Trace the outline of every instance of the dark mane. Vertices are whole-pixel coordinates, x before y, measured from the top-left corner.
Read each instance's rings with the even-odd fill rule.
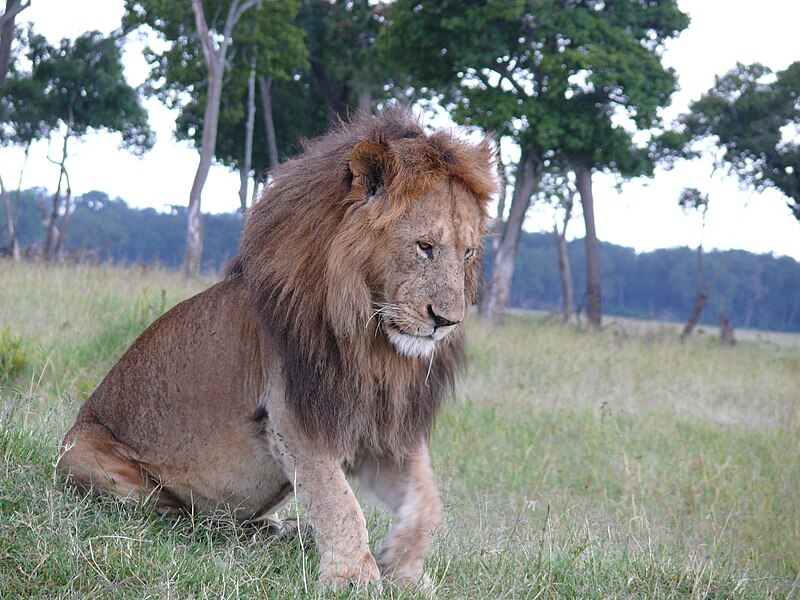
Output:
[[[244,275],[252,302],[282,363],[288,404],[306,430],[352,462],[363,452],[403,454],[429,433],[443,397],[452,389],[456,372],[464,357],[464,330],[454,331],[442,347],[437,346],[432,361],[401,357],[382,335],[376,335],[373,313],[374,290],[366,264],[375,250],[374,231],[389,225],[431,187],[443,180],[454,180],[463,185],[483,208],[495,188],[487,144],[472,146],[442,131],[428,136],[419,124],[405,112],[390,112],[374,117],[363,117],[311,143],[303,155],[281,166],[259,201],[249,210],[242,237],[241,254],[228,273]],[[372,178],[353,173],[354,156],[364,142],[381,147],[381,160],[369,165]],[[381,214],[378,220],[361,216],[369,195],[381,192]],[[471,300],[477,287],[479,259],[467,275],[467,297]]]

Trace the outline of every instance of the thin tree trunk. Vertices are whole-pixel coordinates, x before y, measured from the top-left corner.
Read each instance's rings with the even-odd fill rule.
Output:
[[[556,241],[561,282],[562,292],[562,319],[565,323],[570,321],[573,318],[574,312],[572,300],[573,294],[571,268],[567,251],[567,243],[564,235],[554,228],[554,236]]]
[[[272,90],[272,77],[259,77],[259,83],[265,131],[268,147],[269,154],[270,168],[273,172],[278,166],[279,162],[276,135],[273,117],[271,89]]]
[[[11,198],[3,183],[2,177],[0,174],[0,193],[4,205],[6,216],[10,247],[14,260],[20,261],[20,252],[16,227],[16,221]]]
[[[358,95],[358,100],[359,112],[364,115],[371,114],[372,110],[372,96],[369,90],[363,90]]]
[[[245,148],[243,166],[240,173],[240,198],[241,210],[244,212],[247,208],[247,190],[249,181],[252,161],[253,138],[255,122],[255,98],[256,60],[252,59],[248,83],[248,93]]]
[[[500,141],[497,140],[494,147],[494,156],[496,163],[496,167],[499,186],[499,190],[496,213],[496,217],[490,221],[487,231],[487,240],[491,245],[492,251],[496,253],[499,247],[501,239],[501,235],[504,228],[504,220],[507,191],[507,180],[506,171],[502,159]],[[477,302],[479,309],[479,314],[483,315],[485,310],[486,296],[488,292],[488,285],[483,285],[479,287],[477,298]]]
[[[228,11],[219,47],[213,47],[201,0],[191,0],[197,30],[204,56],[207,72],[207,93],[200,152],[200,159],[191,189],[187,214],[187,237],[183,271],[185,277],[195,277],[199,272],[202,250],[201,194],[213,160],[215,150],[224,72],[227,54],[235,26],[245,12],[258,4],[260,0],[233,0]]]
[[[720,339],[722,344],[732,346],[736,344],[734,329],[732,322],[722,310],[718,314],[718,319],[720,326]]]
[[[43,254],[45,261],[51,261],[55,256],[55,249],[59,234],[57,226],[59,212],[61,205],[61,194],[62,184],[66,175],[65,164],[67,157],[67,152],[68,140],[70,136],[70,131],[68,128],[64,138],[61,163],[57,163],[59,166],[59,177],[56,191],[52,199],[50,214],[47,218],[47,230]]]
[[[703,278],[704,242],[704,235],[708,205],[707,201],[703,206],[702,215],[700,239],[696,253],[695,274],[695,304],[691,313],[685,324],[680,337],[681,340],[685,340],[692,332],[696,326],[707,302],[708,298],[716,283],[716,276],[705,291],[702,284]]]
[[[59,262],[64,262],[65,258],[65,253],[64,249],[71,209],[71,188],[68,176],[67,177],[67,185],[65,197],[65,211],[58,229],[58,234],[54,254]]]
[[[347,100],[349,96],[349,84],[345,81],[343,85],[338,97],[334,91],[330,76],[323,62],[318,58],[311,57],[310,62],[312,72],[316,79],[321,93],[326,106],[329,127],[333,127],[339,119],[344,119],[347,115]]]
[[[198,276],[202,252],[202,233],[201,194],[212,163],[215,149],[222,87],[222,65],[218,63],[209,65],[208,74],[208,93],[204,116],[203,134],[201,139],[200,158],[191,189],[187,215],[187,236],[183,272],[186,277]]]
[[[515,260],[523,223],[534,192],[538,184],[538,166],[531,152],[523,151],[517,168],[516,179],[509,217],[503,234],[494,256],[492,275],[478,311],[482,316],[494,322],[501,320],[509,298]]]
[[[576,177],[576,185],[581,198],[586,231],[585,242],[586,249],[587,283],[586,295],[587,307],[587,317],[590,324],[600,328],[602,321],[601,290],[600,261],[599,244],[597,238],[594,214],[593,198],[591,182],[591,168],[586,164],[579,163],[573,166]]]
[[[259,200],[262,187],[263,183],[261,179],[262,175],[256,171],[253,174],[253,190],[251,200],[251,205],[255,204]]]
[[[20,261],[22,257],[19,236],[19,220],[21,208],[21,188],[24,174],[30,152],[32,142],[30,139],[25,146],[23,163],[20,171],[14,202],[12,207],[13,221],[13,228],[14,234],[11,241],[12,251],[12,256],[15,261]]]
[[[497,166],[497,174],[499,181],[499,189],[496,216],[490,228],[489,234],[494,252],[498,249],[501,237],[500,234],[504,221],[507,192],[507,174],[502,160],[500,140],[497,140],[495,147],[495,159]]]
[[[681,340],[686,339],[692,332],[696,326],[702,312],[707,302],[708,298],[707,294],[701,292],[696,295],[695,304],[691,313],[685,324],[680,337]]]
[[[569,322],[572,318],[574,314],[573,301],[573,290],[571,269],[566,238],[566,232],[571,216],[573,204],[574,191],[572,191],[568,197],[563,200],[565,212],[561,230],[559,230],[558,224],[554,223],[553,235],[556,243],[562,291],[562,321]]]
[[[23,10],[30,6],[30,0],[24,2],[21,0],[6,0],[6,6],[5,11],[0,17],[0,88],[4,85],[7,75],[10,63],[11,47],[16,32],[15,22],[16,16]]]

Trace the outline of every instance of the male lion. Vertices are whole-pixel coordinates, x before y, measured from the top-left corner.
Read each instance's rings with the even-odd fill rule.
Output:
[[[173,308],[149,327],[132,345],[81,408],[76,423],[64,439],[59,467],[74,486],[150,502],[159,512],[211,512],[226,506],[240,521],[276,519],[275,512],[295,494],[306,509],[321,556],[320,579],[333,584],[377,582],[381,574],[396,585],[412,585],[421,579],[423,561],[442,514],[426,443],[438,408],[451,386],[464,349],[463,318],[477,291],[488,201],[495,188],[488,143],[472,145],[441,131],[428,136],[407,113],[389,113],[374,117],[364,117],[310,144],[302,156],[285,164],[247,216],[239,254],[224,281]],[[364,516],[345,475],[355,475],[389,507],[395,523],[376,559],[371,554]]]

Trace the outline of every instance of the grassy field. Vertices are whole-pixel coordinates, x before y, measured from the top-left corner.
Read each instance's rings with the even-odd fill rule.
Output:
[[[614,322],[598,333],[558,324],[540,316],[512,314],[502,329],[494,330],[472,319],[469,370],[437,424],[431,445],[448,515],[427,563],[443,599],[546,598],[800,598],[800,345],[794,337],[777,343],[752,335],[733,348],[721,347],[709,333],[679,344],[674,328]],[[176,275],[157,271],[80,266],[46,267],[0,262],[0,598],[266,598],[331,597],[314,585],[317,558],[312,544],[268,539],[263,532],[221,520],[159,518],[135,507],[83,497],[65,488],[53,471],[59,443],[80,405],[135,336],[160,313],[210,282],[187,285]],[[376,543],[389,527],[381,510],[369,509],[370,536]],[[365,595],[353,590],[338,597]],[[409,597],[388,591],[383,597]]]

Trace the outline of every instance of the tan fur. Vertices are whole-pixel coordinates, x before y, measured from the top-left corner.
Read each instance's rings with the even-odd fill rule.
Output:
[[[320,551],[321,580],[336,583],[377,581],[381,573],[390,581],[404,586],[420,581],[423,561],[442,513],[427,449],[428,434],[443,396],[448,393],[463,355],[463,318],[476,293],[488,198],[494,189],[488,144],[470,145],[441,132],[429,136],[404,113],[388,113],[375,118],[363,118],[310,145],[302,157],[284,165],[246,219],[240,255],[226,280],[170,310],[138,338],[80,410],[76,424],[65,436],[59,466],[73,485],[151,504],[159,512],[212,512],[226,506],[239,520],[273,520],[275,511],[294,494],[307,509]],[[371,553],[364,517],[345,475],[354,473],[388,505],[396,522],[376,560]]]

